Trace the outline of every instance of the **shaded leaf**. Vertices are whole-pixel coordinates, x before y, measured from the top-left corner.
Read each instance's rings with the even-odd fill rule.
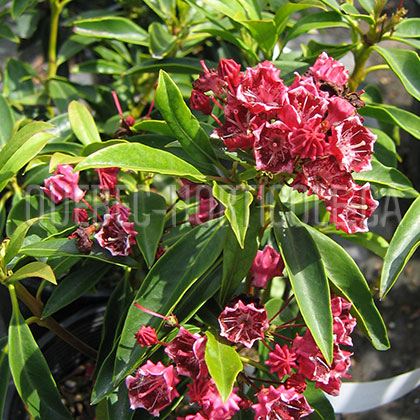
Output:
[[[1,26],[0,27],[0,38],[2,38],[8,40],[12,42],[18,43],[20,42],[19,38],[13,31],[9,23],[3,21]]]
[[[9,362],[10,368],[16,388],[30,414],[35,418],[48,420],[71,419],[72,417],[62,403],[61,398],[48,366],[28,326],[20,313],[13,285],[8,285],[11,292],[13,307],[12,317],[10,322],[8,343],[9,349]]]
[[[49,265],[42,262],[32,262],[22,267],[15,272],[8,279],[9,282],[13,282],[24,279],[28,278],[33,277],[41,278],[48,281],[53,284],[57,285],[56,279],[54,273],[52,269]]]
[[[150,42],[149,49],[153,58],[162,58],[170,52],[176,44],[177,38],[168,32],[168,28],[164,25],[158,22],[152,22],[149,26],[148,30],[149,34],[149,38]]]
[[[36,0],[12,0],[12,8],[11,6],[12,17],[15,19],[24,13],[25,10],[31,6],[32,6],[35,1]]]
[[[319,252],[311,236],[299,219],[291,211],[275,211],[274,230],[296,299],[303,318],[326,361],[330,364],[332,360],[333,337],[332,332],[332,319],[329,288],[324,266]]]
[[[378,129],[374,128],[369,128],[377,137],[374,148],[375,148],[374,155],[379,162],[386,166],[391,167],[397,167],[396,147],[395,142],[384,132]]]
[[[57,66],[59,66],[78,53],[88,46],[97,41],[94,37],[87,37],[77,34],[73,34],[64,41],[60,47],[57,56]]]
[[[51,80],[48,85],[49,94],[60,113],[66,113],[70,102],[79,100],[80,95],[72,84],[60,80]]]
[[[385,326],[378,310],[375,305],[367,282],[354,261],[344,249],[332,239],[309,226],[306,227],[316,243],[324,263],[329,279],[333,284],[346,299],[353,303],[352,312],[357,319],[358,325],[378,350],[385,350],[389,348],[389,343]]]
[[[420,18],[416,17],[417,18],[410,18],[404,19],[399,23],[395,27],[395,31],[393,35],[397,37],[406,38],[420,38]]]
[[[311,407],[315,410],[307,419],[314,420],[335,420],[336,418],[333,407],[332,406],[322,390],[318,388],[315,388],[315,382],[311,381],[308,381],[306,389],[304,392],[304,395],[308,402]]]
[[[151,60],[145,61],[138,65],[134,66],[125,73],[128,75],[130,75],[138,73],[159,72],[160,70],[164,70],[171,73],[192,74],[196,74],[200,73],[203,69],[198,59],[184,57],[186,58],[168,58],[160,60]]]
[[[101,141],[97,127],[92,116],[86,107],[81,103],[76,101],[72,101],[68,108],[68,116],[72,130],[80,142],[85,145]]]
[[[0,338],[0,418],[3,418],[3,414],[6,398],[10,376],[8,356],[8,340],[7,336]]]
[[[156,120],[144,120],[137,123],[133,126],[134,130],[139,131],[150,131],[154,132],[170,137],[174,136],[173,135],[172,131],[167,124],[166,121]]]
[[[232,391],[234,383],[239,372],[241,372],[243,368],[242,362],[234,347],[224,344],[217,340],[213,333],[209,331],[206,331],[207,341],[205,351],[205,361],[211,376],[215,383],[224,404],[228,399]]]
[[[125,65],[118,63],[101,59],[97,59],[95,60],[85,61],[76,65],[72,67],[72,73],[91,73],[100,74],[119,75],[123,73],[127,68]]]
[[[12,135],[13,130],[14,122],[12,111],[7,101],[4,96],[0,94],[0,113],[2,120],[0,127],[0,146],[4,145],[8,142]]]
[[[414,252],[420,244],[420,197],[418,197],[411,205],[396,229],[392,238],[386,256],[385,254],[384,263],[382,269],[380,284],[380,295],[382,298],[387,294],[398,278],[399,275]]]

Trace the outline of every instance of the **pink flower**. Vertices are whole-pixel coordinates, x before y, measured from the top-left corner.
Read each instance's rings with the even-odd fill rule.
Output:
[[[52,176],[44,180],[44,187],[40,187],[56,204],[67,198],[69,198],[77,203],[84,197],[85,191],[81,190],[78,185],[79,177],[79,172],[73,173],[73,168],[71,165],[63,164],[59,164]]]
[[[198,403],[205,418],[212,420],[227,420],[233,417],[240,408],[238,404],[242,399],[236,394],[237,388],[234,388],[227,401],[223,403],[222,399],[212,378],[205,378],[201,377],[193,382],[193,384],[187,386],[189,389],[188,394],[192,402]]]
[[[280,121],[276,121],[273,123],[266,122],[257,129],[253,131],[255,138],[254,147],[254,151],[257,169],[273,172],[285,172],[292,173],[293,171],[294,161],[290,155],[291,147],[289,140],[289,136],[290,130],[285,124]]]
[[[235,89],[239,84],[241,79],[240,74],[240,70],[241,66],[232,59],[220,59],[217,69],[218,74],[222,79],[226,81],[232,94],[235,93]]]
[[[200,198],[200,203],[198,209],[196,213],[190,215],[189,220],[191,225],[194,226],[201,224],[209,220],[219,217],[223,214],[225,209],[223,205],[219,201],[212,197],[207,198]]]
[[[285,383],[285,387],[288,389],[294,387],[295,391],[301,394],[304,392],[307,386],[304,375],[297,373],[295,373],[288,377]]]
[[[110,251],[113,256],[128,256],[132,251],[132,247],[136,242],[135,236],[138,234],[133,228],[135,223],[128,222],[128,217],[130,213],[129,208],[118,204],[111,207],[109,213],[105,214],[103,223],[100,230],[94,235],[100,246]]]
[[[333,325],[334,343],[341,344],[351,346],[353,345],[350,335],[354,329],[357,323],[357,319],[353,318],[349,311],[352,305],[351,303],[340,297],[335,297],[331,299],[331,304],[333,319]]]
[[[193,334],[181,326],[177,335],[168,345],[165,349],[166,354],[175,362],[178,373],[192,378],[203,377],[207,375],[208,371],[204,358],[205,348],[207,337],[196,333]]]
[[[203,93],[208,92],[212,92],[216,97],[220,97],[224,94],[227,83],[218,73],[215,69],[207,69],[203,60],[202,65],[204,67],[204,71],[200,73],[199,78],[193,82],[193,89]]]
[[[277,372],[281,381],[286,374],[289,375],[291,374],[291,369],[297,367],[295,362],[296,356],[293,348],[289,349],[289,347],[285,344],[282,348],[279,344],[275,344],[275,350],[269,353],[269,359],[264,363],[272,368],[269,369],[271,373]]]
[[[138,331],[138,332],[134,334],[138,344],[143,347],[144,346],[150,347],[157,343],[158,339],[154,328],[152,328],[149,326],[142,326]]]
[[[130,404],[130,408],[134,410],[138,408],[144,408],[155,417],[159,416],[160,411],[171,403],[179,395],[175,387],[179,380],[174,367],[170,366],[166,367],[159,361],[156,365],[149,360],[144,365],[138,369],[135,376],[128,376],[126,379],[126,385],[128,389]]]
[[[272,385],[268,388],[263,387],[257,394],[258,402],[252,406],[256,412],[255,416],[255,420],[276,420],[280,419],[285,420],[297,420],[308,415],[314,411],[309,405],[304,396],[297,392],[292,388],[287,389],[282,385],[275,389]]]
[[[184,201],[188,201],[191,197],[200,198],[209,198],[211,195],[211,187],[206,184],[198,184],[188,180],[188,179],[181,178],[182,186],[177,192],[179,198]]]
[[[349,101],[340,97],[334,96],[328,99],[328,108],[327,117],[324,119],[323,124],[326,124],[326,129],[338,123],[340,123],[344,120],[357,114],[356,109]]]
[[[112,197],[116,197],[118,192],[117,193],[116,185],[118,181],[117,176],[121,168],[112,167],[108,167],[110,168],[93,169],[98,173],[99,177],[99,187],[103,193],[108,193]]]
[[[282,276],[284,268],[285,268],[283,260],[280,254],[269,245],[266,245],[263,251],[259,250],[258,249],[257,254],[253,262],[250,270],[254,277],[252,284],[256,287],[260,288],[264,288],[268,280],[269,279],[276,276]]]
[[[246,304],[240,299],[232,306],[226,306],[223,312],[220,314],[218,319],[221,330],[220,335],[235,343],[240,343],[249,348],[251,348],[254,342],[260,340],[264,337],[264,331],[269,328],[267,313],[263,306],[257,303],[253,302]]]
[[[329,140],[330,144],[330,153],[336,157],[340,164],[340,168],[344,170],[357,172],[368,171],[372,169],[371,162],[371,157],[376,137],[371,131],[364,127],[359,117],[355,116],[347,119],[339,124],[332,127],[332,135]]]
[[[313,66],[309,67],[309,69],[312,73],[317,81],[321,80],[340,85],[346,85],[349,79],[348,72],[342,64],[327,55],[324,51],[316,60]]]
[[[80,224],[83,223],[88,222],[88,214],[86,210],[87,209],[78,208],[74,208],[72,214],[72,218],[73,222]]]
[[[193,89],[191,93],[190,102],[191,108],[195,110],[197,110],[201,112],[205,115],[210,115],[212,112],[213,106],[211,102],[209,97],[203,93],[195,89]]]

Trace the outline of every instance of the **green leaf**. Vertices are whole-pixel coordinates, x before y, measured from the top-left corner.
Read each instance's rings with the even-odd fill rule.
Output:
[[[170,137],[174,137],[172,131],[167,124],[166,121],[156,120],[144,120],[137,123],[132,128],[138,132],[143,131],[150,131]]]
[[[389,38],[391,39],[390,40],[402,43],[406,45],[408,45],[415,48],[416,49],[420,49],[420,40],[416,39],[404,38],[400,38],[393,36]]]
[[[63,81],[55,80],[51,80],[48,85],[49,94],[58,110],[61,114],[67,112],[68,107],[71,102],[79,99],[80,95],[72,84]]]
[[[321,2],[330,7],[337,12],[340,12],[340,6],[337,2],[336,0],[321,0]]]
[[[53,136],[51,133],[41,132],[35,134],[31,137],[8,159],[0,169],[0,191],[2,191],[12,177],[13,178],[17,174],[19,170],[36,156]]]
[[[109,265],[105,263],[100,262],[93,264],[84,264],[79,268],[66,275],[63,280],[61,280],[48,299],[42,313],[42,318],[46,318],[73,302],[93,288],[109,270]]]
[[[10,322],[8,339],[9,353],[9,363],[15,386],[26,407],[31,415],[37,419],[49,420],[70,419],[73,418],[62,403],[61,398],[48,366],[28,326],[20,313],[13,285],[9,285],[9,289],[12,297],[13,307],[12,317]]]
[[[209,163],[207,162],[215,161],[216,157],[207,135],[185,103],[180,91],[167,73],[161,71],[159,75],[158,87],[156,91],[156,104],[163,117],[174,134],[177,138],[188,155],[200,162]]]
[[[53,284],[57,285],[56,279],[54,273],[52,269],[48,264],[41,262],[33,262],[26,265],[19,269],[15,272],[8,279],[9,282],[13,282],[24,279],[28,278],[33,277],[41,278],[48,281]]]
[[[333,284],[346,299],[353,303],[352,312],[357,319],[358,325],[378,350],[385,350],[389,348],[389,343],[384,323],[375,305],[367,282],[354,261],[344,249],[332,239],[309,226],[307,228],[318,248],[325,265],[328,276],[330,280]]]
[[[414,114],[402,109],[389,105],[376,104],[372,103],[360,109],[359,111],[360,115],[376,118],[378,121],[388,123],[393,123],[409,133],[416,138],[420,140],[420,117]]]
[[[145,61],[138,65],[134,66],[126,72],[127,75],[131,75],[139,73],[159,72],[160,70],[164,70],[172,73],[191,74],[196,74],[200,73],[203,69],[198,59],[190,58],[168,58],[160,60],[151,60]]]
[[[375,149],[374,156],[384,165],[390,167],[397,167],[396,147],[395,142],[384,132],[378,129],[374,128],[369,128],[377,137],[375,144]]]
[[[2,119],[2,123],[0,125],[0,146],[4,145],[8,142],[12,135],[13,130],[14,122],[12,111],[7,101],[2,94],[0,96],[0,114]]]
[[[150,7],[163,21],[165,21],[170,18],[173,18],[176,8],[176,1],[174,0],[144,0],[144,4],[145,2],[149,8]]]
[[[236,236],[232,230],[228,232],[225,246],[223,250],[223,273],[219,301],[223,305],[233,295],[248,272],[256,255],[259,245],[258,235],[260,226],[260,214],[261,209],[259,207],[251,206],[250,213],[249,227],[246,233],[243,249],[240,247]]]
[[[9,382],[10,374],[9,370],[8,351],[8,340],[7,336],[0,338],[0,418],[3,418],[3,414]]]
[[[228,3],[221,0],[202,0],[200,3],[201,7],[205,10],[211,11],[215,10],[222,14],[222,15],[227,16],[235,21],[246,20],[248,17],[246,12],[238,0],[232,0]],[[190,2],[197,6],[197,4],[194,0]]]
[[[4,77],[4,94],[9,97],[10,100],[19,102],[29,95],[35,95],[35,88],[31,77],[36,77],[36,74],[33,68],[27,63],[11,58],[7,60]]]
[[[277,34],[276,27],[274,20],[264,19],[266,20],[247,20],[238,22],[243,26],[246,27],[250,33],[262,50],[267,56],[271,53],[276,43],[278,38]]]
[[[101,141],[96,125],[92,116],[88,109],[82,104],[76,101],[72,101],[68,108],[68,117],[73,131],[76,136],[82,144],[86,145],[97,142]]]
[[[162,235],[165,222],[166,210],[167,208],[165,199],[160,195],[152,192],[138,191],[130,195],[129,199],[131,211],[134,217],[134,227],[138,234],[136,237],[137,243],[149,268],[152,266],[155,260],[156,252]]]
[[[107,147],[96,152],[87,157],[75,167],[77,171],[93,168],[118,167],[126,169],[158,173],[190,178],[200,180],[204,180],[204,176],[194,167],[190,164],[168,152],[137,143],[132,143],[128,144],[119,144]]]
[[[375,8],[375,0],[359,0],[360,5],[369,13],[373,13]]]
[[[10,241],[7,247],[5,255],[2,264],[5,266],[18,254],[21,247],[28,231],[31,226],[36,222],[40,220],[40,218],[34,218],[23,222],[17,226],[16,230],[15,230],[10,238]]]
[[[417,18],[412,18],[404,19],[399,23],[395,27],[395,31],[393,35],[397,37],[406,38],[420,38],[420,18],[416,17]]]
[[[306,33],[314,29],[318,29],[336,27],[348,27],[348,23],[345,22],[340,14],[335,12],[319,12],[317,13],[313,13],[302,18],[297,21],[288,34],[285,42],[297,37],[302,34]]]
[[[146,31],[127,18],[114,16],[109,17],[104,17],[82,20],[74,22],[74,31],[78,34],[90,37],[113,39],[133,44],[148,46],[148,35]]]
[[[131,257],[113,257],[110,252],[96,244],[89,255],[81,254],[77,248],[74,241],[75,240],[63,239],[55,239],[32,243],[20,249],[20,253],[28,256],[37,257],[52,257],[73,256],[77,256],[85,258],[92,258],[124,267],[138,267],[138,263]]]
[[[392,70],[402,82],[408,93],[418,100],[420,100],[420,81],[418,77],[420,70],[420,59],[417,53],[414,51],[404,49],[388,48],[384,48],[377,46],[372,47],[382,56]]]
[[[311,381],[308,381],[306,389],[304,392],[304,396],[307,400],[309,404],[314,411],[308,418],[310,420],[335,420],[336,418],[333,407],[321,389],[315,387],[315,382]]]
[[[12,5],[11,10],[13,19],[15,19],[24,13],[24,12],[28,7],[32,6],[35,1],[36,0],[12,0]]]
[[[243,249],[244,247],[245,236],[249,225],[250,207],[253,200],[253,196],[251,192],[247,190],[247,185],[241,185],[237,187],[233,187],[226,185],[220,185],[215,182],[213,184],[213,195],[226,207],[225,214],[231,225],[231,227],[237,238],[239,244]]]
[[[172,50],[176,43],[177,39],[175,36],[171,35],[166,26],[158,22],[152,22],[149,26],[148,30],[149,34],[150,46],[149,45],[150,52],[153,58],[162,58],[166,55]]]
[[[119,75],[125,72],[127,68],[126,66],[119,63],[108,61],[101,59],[92,60],[83,62],[76,65],[72,68],[72,73],[93,73],[98,74]]]
[[[128,396],[127,388],[125,384],[121,384],[118,388],[107,400],[107,406],[108,420],[118,419],[123,420],[130,420],[136,412],[130,409],[130,404]]]
[[[180,239],[170,248],[165,253],[154,265],[144,280],[136,295],[135,299],[141,306],[166,316],[170,314],[186,293],[214,262],[221,253],[225,240],[227,227],[223,220],[216,219],[197,226]],[[118,383],[138,365],[147,350],[135,344],[134,333],[138,331],[139,325],[148,325],[157,328],[162,324],[162,320],[146,313],[131,305],[126,319],[118,348],[114,370],[114,384]]]
[[[319,252],[310,234],[300,220],[291,211],[275,211],[274,231],[299,308],[305,322],[328,364],[332,361],[333,338],[332,331],[332,318],[329,288],[324,266]]]
[[[380,297],[383,298],[389,291],[396,281],[399,275],[416,249],[420,244],[420,197],[418,197],[411,205],[398,226],[392,238],[386,255],[384,259],[384,263],[382,269],[380,285]]]
[[[0,27],[0,38],[2,38],[8,40],[12,42],[19,43],[20,41],[19,37],[14,33],[9,23],[3,21],[1,26]]]
[[[237,352],[232,346],[221,343],[212,332],[206,330],[207,341],[205,351],[205,361],[211,376],[215,383],[224,404],[228,399],[232,391],[234,383],[239,372],[241,372],[243,368],[242,362]]]
[[[411,182],[405,175],[395,168],[385,166],[373,157],[372,159],[372,170],[367,172],[353,173],[353,178],[357,181],[363,181],[375,183],[376,185],[391,188],[403,192],[405,197],[409,198],[413,198],[417,197],[419,193],[413,188]]]
[[[76,34],[73,34],[65,40],[59,49],[57,57],[57,66],[59,66],[90,45],[97,41],[97,39]]]

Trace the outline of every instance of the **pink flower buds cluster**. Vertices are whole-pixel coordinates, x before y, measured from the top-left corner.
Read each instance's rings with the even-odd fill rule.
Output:
[[[111,252],[112,256],[128,256],[132,251],[132,247],[136,242],[135,237],[137,233],[134,229],[134,223],[128,221],[130,214],[130,209],[120,203],[112,205],[102,219],[93,209],[84,198],[86,192],[80,189],[78,185],[79,179],[79,172],[73,172],[73,166],[64,164],[66,165],[57,165],[57,169],[52,176],[44,180],[44,187],[40,187],[56,204],[67,198],[72,200],[77,203],[81,200],[91,210],[102,223],[98,232],[94,235],[99,245]],[[68,238],[71,239],[76,238],[76,244],[81,252],[85,253],[89,253],[93,246],[93,242],[90,237],[95,230],[94,226],[84,226],[89,220],[87,209],[75,208],[72,214],[72,220],[81,226]],[[95,169],[99,176],[99,187],[103,194],[102,198],[108,206],[110,198],[116,198],[119,200],[117,192],[117,176],[120,168],[105,168],[103,169]]]
[[[223,108],[224,123],[214,130],[213,135],[221,139],[231,151],[239,148],[252,151],[257,170],[283,175],[281,179],[290,179],[292,186],[300,191],[318,195],[319,199],[324,201],[330,214],[330,222],[347,233],[364,232],[368,230],[367,219],[379,204],[372,198],[369,183],[361,187],[353,181],[352,172],[371,171],[371,157],[376,136],[368,129],[364,127],[362,118],[358,115],[357,108],[364,105],[357,94],[348,92],[348,71],[338,62],[323,52],[304,75],[297,74],[292,86],[286,86],[280,76],[280,71],[268,61],[258,64],[257,68],[249,68],[244,72],[240,72],[240,65],[232,60],[221,59],[217,69],[205,70],[195,82],[191,101],[192,107],[206,114],[211,113],[211,101]]]

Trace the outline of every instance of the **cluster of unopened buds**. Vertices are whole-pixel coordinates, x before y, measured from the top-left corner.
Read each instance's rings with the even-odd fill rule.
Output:
[[[57,204],[67,198],[77,203],[82,202],[93,214],[98,221],[97,223],[89,224],[89,214],[85,208],[74,208],[72,215],[72,220],[79,225],[78,229],[71,235],[70,239],[75,238],[77,247],[83,253],[90,253],[94,244],[93,235],[100,247],[107,249],[114,256],[127,256],[131,254],[137,233],[134,229],[134,223],[129,221],[130,209],[121,203],[116,185],[120,168],[111,168],[95,169],[99,177],[100,196],[107,206],[107,212],[101,217],[85,199],[86,192],[79,187],[79,172],[74,172],[72,166],[67,164],[59,164],[51,177],[44,180],[44,187],[40,188]],[[110,205],[112,199],[115,203]]]
[[[285,85],[277,68],[268,61],[242,72],[238,63],[231,59],[221,59],[216,69],[208,69],[202,61],[204,71],[194,83],[190,101],[191,107],[207,115],[212,115],[219,125],[212,135],[221,139],[231,152],[237,149],[248,150],[254,156],[256,167],[262,176],[275,177],[301,192],[315,194],[326,203],[326,208],[330,213],[330,221],[346,233],[364,232],[368,230],[367,219],[379,204],[372,197],[369,183],[359,186],[353,179],[352,172],[371,171],[371,157],[376,136],[363,125],[363,120],[356,110],[364,104],[357,93],[350,93],[348,89],[348,71],[337,61],[323,52],[304,75],[295,73],[295,79],[290,86]],[[223,124],[213,112],[214,104],[223,110]]]
[[[308,380],[315,382],[315,386],[332,395],[338,395],[342,378],[347,376],[351,353],[342,349],[341,345],[352,346],[351,334],[357,322],[349,313],[351,304],[341,297],[331,296],[334,346],[332,364],[327,363],[311,334],[299,316],[280,324],[274,322],[293,299],[293,294],[269,321],[266,309],[255,296],[240,295],[233,298],[219,315],[220,335],[236,348],[239,353],[261,343],[269,349],[267,360],[262,361],[270,372],[269,379],[253,377],[244,371],[238,375],[238,387],[234,387],[227,400],[223,401],[212,378],[209,374],[205,359],[207,336],[200,333],[193,333],[178,324],[175,316],[167,317],[155,313],[135,303],[139,309],[155,316],[165,319],[168,326],[178,328],[178,335],[168,343],[159,341],[155,329],[143,325],[135,335],[138,345],[145,346],[163,345],[171,363],[166,365],[159,361],[155,364],[150,359],[136,371],[135,375],[126,378],[131,409],[143,408],[156,417],[180,395],[176,388],[181,376],[190,378],[187,394],[188,400],[195,412],[177,420],[229,420],[240,410],[254,409],[256,420],[297,420],[313,412],[304,395]],[[254,287],[264,287],[269,278],[282,275],[283,267],[281,257],[273,248],[266,246],[264,250],[259,252],[251,269]],[[293,339],[279,332],[292,328],[299,331]]]

